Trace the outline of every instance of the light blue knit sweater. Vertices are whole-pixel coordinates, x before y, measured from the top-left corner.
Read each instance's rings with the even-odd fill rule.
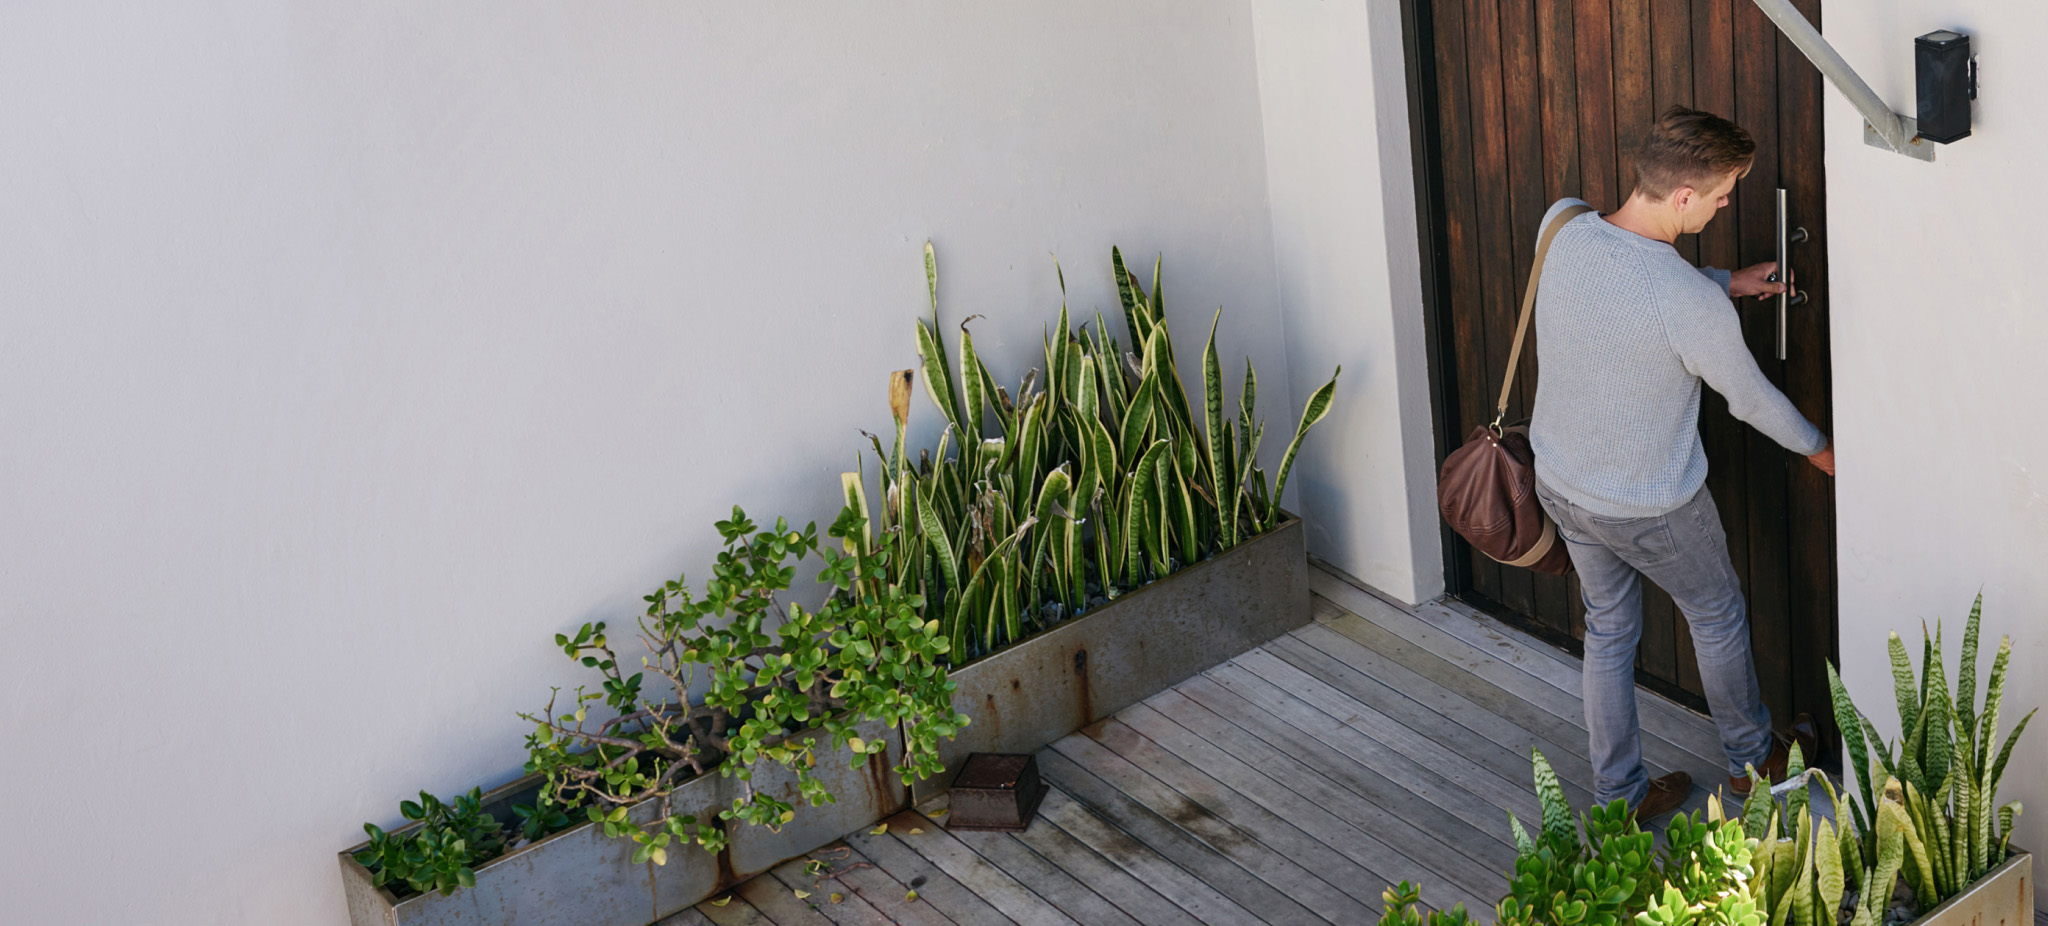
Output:
[[[1570,220],[1553,241],[1540,283],[1535,319],[1539,382],[1530,433],[1539,479],[1582,508],[1612,518],[1662,515],[1687,503],[1704,483],[1709,466],[1698,433],[1702,379],[1727,399],[1731,413],[1797,454],[1812,455],[1827,447],[1827,438],[1764,376],[1745,343],[1739,318],[1727,292],[1729,272],[1690,266],[1670,244],[1633,234],[1590,212]],[[1565,198],[1549,209],[1544,223],[1563,208],[1583,202]]]

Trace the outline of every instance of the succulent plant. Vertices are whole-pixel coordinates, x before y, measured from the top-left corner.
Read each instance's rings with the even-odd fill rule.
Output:
[[[474,884],[474,869],[503,853],[509,842],[503,824],[481,808],[481,789],[476,789],[445,803],[426,791],[419,792],[420,801],[402,801],[401,815],[418,826],[392,834],[370,823],[363,824],[370,843],[354,857],[371,872],[373,885],[391,888],[394,894],[438,892],[444,895]]]

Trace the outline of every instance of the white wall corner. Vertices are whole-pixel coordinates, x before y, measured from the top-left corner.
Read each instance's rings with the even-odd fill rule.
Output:
[[[1293,396],[1301,402],[1341,365],[1336,407],[1304,447],[1292,477],[1314,553],[1381,590],[1409,602],[1433,599],[1444,591],[1440,536],[1434,502],[1435,464],[1401,24],[1399,4],[1309,5],[1273,0],[1254,0],[1253,13],[1276,275]]]

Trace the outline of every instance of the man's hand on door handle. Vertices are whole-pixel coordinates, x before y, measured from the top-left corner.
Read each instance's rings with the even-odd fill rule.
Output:
[[[1732,272],[1728,291],[1733,298],[1749,297],[1766,298],[1787,290],[1786,284],[1775,280],[1778,264],[1774,261],[1757,264]]]
[[[1807,457],[1810,462],[1832,478],[1835,474],[1835,464],[1833,447],[1831,439],[1827,446],[1820,452]]]

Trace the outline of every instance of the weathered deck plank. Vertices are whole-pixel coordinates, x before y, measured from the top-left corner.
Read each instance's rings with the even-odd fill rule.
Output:
[[[1573,805],[1590,803],[1591,766],[1584,758],[1506,722],[1429,681],[1389,665],[1368,650],[1350,664],[1323,648],[1345,639],[1324,627],[1312,626],[1267,644],[1267,651],[1423,735],[1432,736],[1461,755],[1505,779],[1519,783],[1529,775],[1531,749],[1540,749],[1557,769]]]
[[[1297,850],[1307,847],[1308,840],[1289,841],[1287,830],[1242,829],[1210,808],[1183,795],[1132,762],[1085,735],[1074,734],[1053,745],[1061,755],[1116,789],[1136,806],[1142,806],[1241,867],[1273,889],[1330,922],[1370,919],[1373,911],[1337,885],[1344,882],[1359,890],[1356,866],[1346,864],[1338,872],[1315,872],[1298,862]],[[1287,827],[1297,837],[1300,831]]]
[[[654,926],[713,926],[712,921],[699,912],[693,907],[674,914],[657,922]]]
[[[1078,926],[1075,921],[1003,869],[983,858],[931,820],[914,811],[906,811],[891,818],[886,838],[893,839],[922,856],[954,880],[991,904],[1021,926]]]
[[[1273,871],[1286,862],[1270,849],[1247,839],[1232,845],[1229,853],[1219,850],[1052,748],[1038,753],[1040,771],[1055,786],[1094,813],[1134,837],[1246,909],[1257,911],[1260,919],[1266,923],[1310,925],[1324,921],[1296,899],[1246,869],[1245,862],[1263,871]],[[1188,815],[1198,827],[1209,814],[1190,804]]]
[[[847,897],[866,903],[887,919],[902,926],[952,926],[956,922],[926,901],[907,899],[910,888],[845,842],[810,853],[810,858],[827,864],[827,884],[835,882],[844,886]]]
[[[861,897],[847,885],[826,873],[814,874],[807,870],[808,858],[784,863],[772,870],[775,880],[793,893],[801,890],[809,895],[807,902],[837,926],[892,926],[893,921]]]
[[[1510,641],[1503,637],[1488,648],[1477,646],[1420,618],[1417,613],[1436,608],[1432,613],[1454,614],[1441,606],[1425,605],[1412,612],[1393,605],[1322,570],[1310,570],[1311,585],[1316,593],[1420,646],[1467,664],[1472,673],[1496,682],[1535,702],[1570,713],[1581,712],[1578,674],[1573,669],[1569,678],[1550,679],[1556,671],[1534,674],[1529,669],[1559,666],[1555,659],[1524,655],[1525,647],[1502,646]],[[1653,738],[1670,743],[1704,763],[1717,768],[1723,766],[1721,744],[1711,729],[1671,720],[1662,710],[1646,710],[1642,725],[1646,741]],[[1643,691],[1638,700],[1644,704],[1657,703],[1661,707],[1670,703]],[[1516,661],[1502,658],[1503,653]]]
[[[716,926],[778,926],[772,920],[752,906],[736,890],[699,905],[696,909]]]
[[[915,851],[885,834],[873,834],[864,830],[847,836],[847,842],[906,890],[895,897],[901,906],[915,909],[918,905],[927,904],[949,919],[962,925],[987,923],[1002,926],[1016,923],[975,891],[961,884]],[[871,894],[868,899],[880,909],[901,921],[903,917],[877,902]]]
[[[780,879],[772,876],[753,878],[737,886],[734,893],[778,926],[833,926],[833,921],[812,906],[813,900],[809,898],[796,898],[793,889],[782,883]]]
[[[1096,742],[1150,774],[1185,799],[1190,800],[1244,833],[1252,834],[1341,891],[1364,904],[1372,914],[1379,911],[1380,899],[1376,886],[1387,879],[1344,855],[1306,830],[1176,756],[1120,720],[1112,719],[1085,731]],[[1141,706],[1124,714],[1149,710]]]
[[[1034,893],[1083,926],[1135,926],[1138,922],[1081,880],[1044,857],[1008,833],[962,831],[951,835],[986,860],[1012,876]]]
[[[1250,912],[1199,878],[1176,865],[1142,841],[1118,828],[1055,788],[1047,793],[1039,812],[1046,819],[1141,882],[1155,886],[1160,893],[1200,921],[1215,926],[1237,926],[1264,922]]]
[[[1349,727],[1305,701],[1294,692],[1279,687],[1231,662],[1204,674],[1229,691],[1280,718],[1284,722],[1359,765],[1379,773],[1430,806],[1440,808],[1508,848],[1513,845],[1511,835],[1495,832],[1504,828],[1504,810],[1485,803],[1445,777],[1452,770],[1432,768],[1392,747]],[[1535,802],[1533,792],[1527,797],[1533,808]]]
[[[1202,922],[1177,905],[1056,825],[1035,825],[1020,833],[1006,835],[1031,849],[1091,889],[1136,920],[1149,926],[1197,926]]]
[[[1437,718],[1421,730],[1415,730],[1262,648],[1233,659],[1232,664],[1253,673],[1276,687],[1294,693],[1297,698],[1348,727],[1408,757],[1471,796],[1492,804],[1495,808],[1533,818],[1541,813],[1534,794],[1505,774],[1495,772],[1462,749],[1454,749],[1443,740],[1451,725]],[[1476,747],[1484,741],[1464,745]]]
[[[1428,805],[1290,727],[1220,688],[1180,687],[1149,700],[1146,705],[1268,776],[1285,790],[1396,849],[1407,862],[1390,861],[1391,880],[1413,879],[1423,872],[1438,872],[1478,897],[1496,897],[1506,891],[1505,865],[1512,863],[1512,854],[1441,809]],[[1497,866],[1465,850],[1473,847],[1503,864]],[[1143,716],[1126,712],[1128,722],[1142,724]],[[1248,793],[1273,794],[1275,800],[1285,802],[1278,794],[1262,790]],[[1242,726],[1231,718],[1251,724]]]

